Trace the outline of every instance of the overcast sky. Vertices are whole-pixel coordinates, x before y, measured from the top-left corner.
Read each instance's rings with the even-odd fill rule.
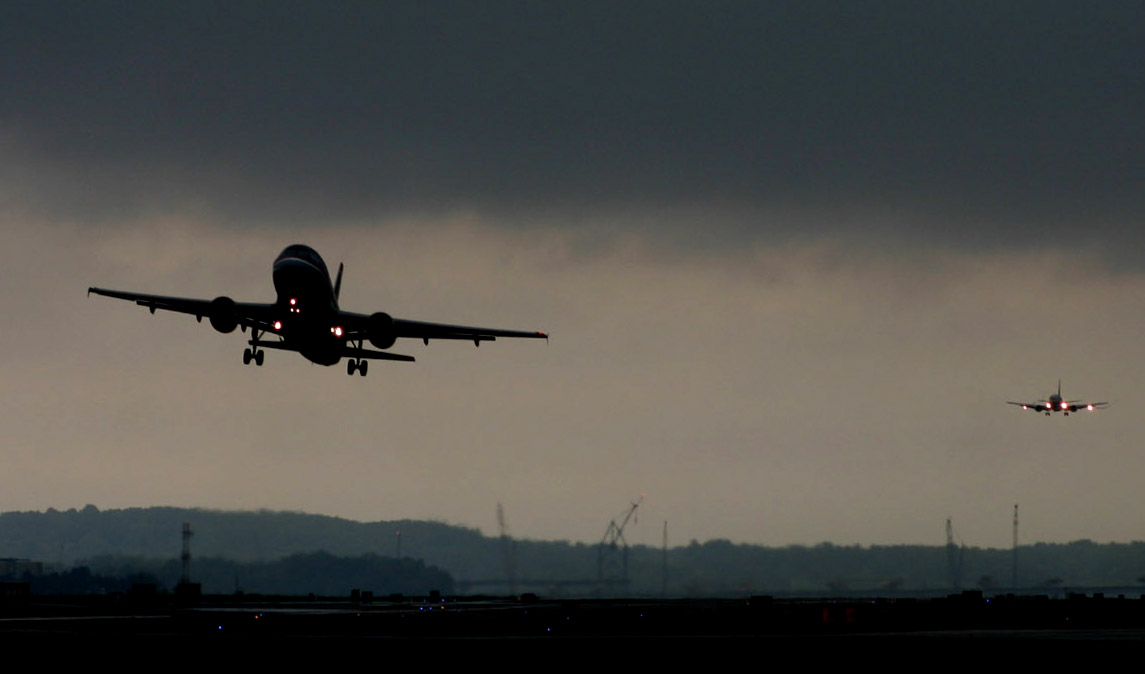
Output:
[[[647,494],[628,541],[658,545],[667,520],[671,545],[715,538],[762,544],[942,544],[947,516],[966,545],[1008,546],[1013,504],[1021,504],[1023,541],[1142,540],[1142,510],[1145,298],[1145,6],[1138,2],[582,2],[531,2],[48,2],[0,4],[0,262],[2,266],[0,510],[164,505],[302,510],[368,521],[427,517],[495,532],[498,502],[515,536],[595,541],[639,494]],[[332,267],[344,261],[343,308],[413,319],[551,332],[551,342],[397,343],[416,364],[376,362],[365,379],[273,351],[262,368],[242,366],[243,337],[85,292],[89,285],[161,294],[271,302],[273,257],[296,241],[314,246]],[[1061,378],[1065,397],[1113,401],[1103,413],[1047,418],[1004,404],[1047,397]]]

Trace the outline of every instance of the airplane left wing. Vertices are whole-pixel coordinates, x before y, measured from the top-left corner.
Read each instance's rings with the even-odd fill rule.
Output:
[[[88,293],[126,300],[148,308],[153,315],[157,309],[194,315],[199,322],[205,316],[209,318],[213,326],[222,332],[229,332],[238,326],[266,331],[270,329],[273,321],[273,304],[243,303],[236,302],[227,297],[221,297],[211,300],[153,295],[89,287]]]

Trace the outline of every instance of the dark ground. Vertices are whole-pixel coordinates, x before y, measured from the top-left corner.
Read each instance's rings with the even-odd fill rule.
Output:
[[[546,600],[542,598],[391,598],[360,601],[262,597],[202,597],[180,600],[173,596],[8,597],[0,601],[0,644],[50,654],[54,661],[107,656],[111,660],[253,658],[263,664],[296,664],[294,660],[337,656],[355,663],[379,659],[378,664],[496,658],[626,659],[669,664],[679,657],[807,657],[816,661],[865,657],[889,658],[905,665],[920,657],[931,661],[1016,653],[1049,660],[1064,652],[1082,651],[1098,656],[1126,646],[1136,651],[1145,645],[1145,598],[1078,594],[1061,600],[1042,596],[984,597],[978,592],[935,599],[798,599],[762,597],[710,600]]]

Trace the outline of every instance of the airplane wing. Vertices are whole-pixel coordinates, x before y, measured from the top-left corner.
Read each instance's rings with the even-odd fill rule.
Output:
[[[1035,411],[1043,411],[1047,409],[1045,402],[1031,403],[1027,403],[1007,401],[1007,404],[1016,405],[1021,407],[1024,409],[1029,409]]]
[[[214,300],[209,300],[152,295],[89,287],[88,293],[126,300],[148,308],[152,314],[158,309],[194,315],[200,322],[204,316],[211,317],[213,309],[221,308],[220,302],[226,305],[227,313],[233,315],[237,325],[247,328],[269,331],[273,320],[273,304],[267,304],[234,302],[228,298],[221,297]]]
[[[426,342],[430,339],[445,339],[479,341],[493,341],[496,337],[511,338],[537,338],[548,339],[548,334],[538,331],[521,331],[441,324],[398,319],[394,319],[394,328],[398,337],[419,338]]]
[[[413,338],[420,339],[427,344],[432,339],[439,339],[473,341],[477,346],[483,341],[493,341],[497,338],[521,338],[548,339],[548,334],[540,331],[524,331],[433,323],[393,318],[392,327],[394,336],[400,338]],[[353,334],[362,335],[368,333],[371,316],[348,312],[342,312],[342,318],[345,325]]]

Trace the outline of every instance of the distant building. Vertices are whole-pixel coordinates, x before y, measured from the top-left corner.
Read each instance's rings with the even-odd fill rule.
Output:
[[[27,574],[35,576],[42,575],[43,569],[43,563],[27,559],[9,558],[0,558],[0,578],[20,578]]]

